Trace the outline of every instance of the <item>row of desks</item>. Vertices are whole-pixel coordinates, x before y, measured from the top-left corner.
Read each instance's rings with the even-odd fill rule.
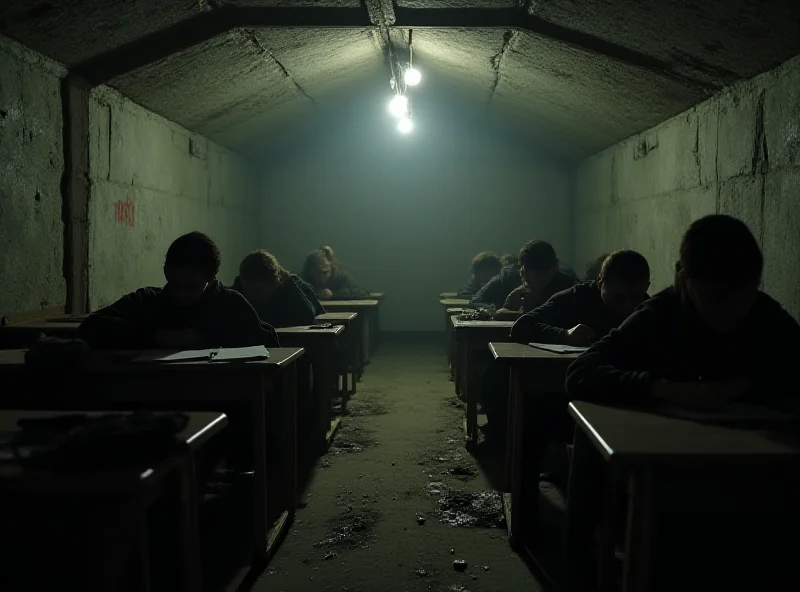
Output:
[[[623,590],[647,591],[652,586],[651,575],[653,526],[656,514],[663,509],[664,498],[655,492],[656,475],[667,474],[681,482],[681,469],[703,465],[710,476],[754,464],[774,467],[778,475],[789,465],[797,467],[800,457],[800,439],[796,434],[797,423],[779,415],[756,413],[753,420],[762,430],[756,431],[729,424],[711,425],[633,409],[622,409],[574,401],[568,409],[576,424],[571,461],[567,509],[566,556],[564,590],[584,590],[588,582],[581,580],[596,518],[596,498],[603,493],[593,490],[592,472],[598,456],[607,464],[613,487],[625,496],[627,517],[622,548],[614,544],[612,530],[614,505],[605,506],[605,539],[601,545],[602,553],[601,579],[614,571],[607,566],[622,559],[624,564]],[[565,371],[578,355],[553,353],[508,341],[512,322],[484,321],[460,321],[457,315],[461,311],[450,300],[442,301],[448,323],[448,352],[455,366],[456,393],[465,401],[465,433],[468,447],[477,444],[477,405],[480,388],[478,356],[489,350],[495,360],[506,365],[510,373],[508,436],[506,452],[504,505],[511,543],[527,549],[535,561],[530,533],[525,533],[525,502],[533,493],[524,491],[524,438],[527,414],[526,399],[539,394],[564,392]]]
[[[332,323],[330,328],[294,327],[277,329],[283,347],[271,349],[268,360],[235,364],[177,363],[167,365],[130,363],[138,352],[90,352],[80,367],[40,368],[25,364],[25,349],[0,349],[0,381],[3,385],[0,408],[28,414],[33,410],[75,411],[80,410],[179,410],[193,412],[217,412],[217,420],[208,422],[219,427],[228,421],[247,444],[253,475],[253,491],[250,517],[252,558],[230,585],[233,589],[251,572],[262,568],[293,519],[297,497],[297,390],[296,362],[304,355],[310,356],[315,373],[318,425],[314,431],[322,446],[328,445],[341,419],[333,417],[332,402],[337,388],[341,396],[341,412],[346,414],[349,395],[355,394],[357,383],[374,348],[378,330],[377,300],[326,303],[328,312],[317,319],[318,324]],[[73,339],[82,317],[60,317],[0,327],[0,348],[18,342],[29,343],[39,334]],[[186,582],[186,590],[200,590],[198,569]],[[344,367],[337,367],[339,345],[344,347]],[[280,514],[273,521],[267,514],[269,507],[278,508]],[[268,479],[275,498],[268,504]],[[5,421],[11,421],[8,411],[4,411]],[[199,441],[196,434],[189,440]]]

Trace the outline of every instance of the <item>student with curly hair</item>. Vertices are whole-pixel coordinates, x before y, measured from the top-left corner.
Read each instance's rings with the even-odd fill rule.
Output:
[[[348,271],[344,269],[335,257],[333,250],[330,246],[324,246],[311,252],[306,258],[301,275],[302,279],[310,284],[314,289],[320,301],[331,300],[340,300],[363,299],[369,297],[369,292],[360,286]]]

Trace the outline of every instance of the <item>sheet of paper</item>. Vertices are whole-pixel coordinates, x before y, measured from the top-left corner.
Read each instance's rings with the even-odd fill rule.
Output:
[[[529,346],[539,349],[556,353],[580,353],[586,351],[588,347],[581,347],[555,344],[533,343],[529,343]]]
[[[220,351],[216,349],[201,349],[197,350],[184,350],[180,351],[168,350],[150,350],[142,353],[131,361],[135,362],[159,362],[164,363],[193,361],[204,360],[208,360],[211,352]]]
[[[235,348],[224,348],[219,350],[214,356],[212,361],[215,362],[253,360],[265,359],[269,358],[269,353],[266,347],[262,346],[255,346]]]
[[[144,352],[131,361],[135,362],[147,362],[172,363],[194,361],[204,361],[219,362],[266,359],[270,356],[266,346],[257,346],[234,348],[220,348],[176,351],[168,350],[154,350]]]

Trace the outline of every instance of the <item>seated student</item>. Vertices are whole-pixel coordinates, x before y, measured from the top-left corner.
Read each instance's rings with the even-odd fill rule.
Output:
[[[764,260],[757,241],[743,222],[725,215],[711,215],[694,221],[683,236],[673,285],[646,301],[620,326],[578,358],[568,370],[566,382],[569,398],[644,407],[662,404],[711,412],[737,400],[792,410],[797,401],[797,369],[800,362],[800,325],[773,299],[759,290]],[[798,574],[794,564],[795,547],[784,542],[797,523],[796,515],[774,514],[776,519],[764,520],[762,514],[744,511],[734,516],[721,514],[713,523],[708,515],[672,516],[660,522],[657,553],[667,565],[659,572],[657,589],[674,590],[691,580],[693,590],[745,589],[780,590],[798,589]],[[746,464],[739,467],[741,479],[738,489],[746,490],[749,483],[763,484],[764,476],[753,478]],[[792,482],[780,474],[774,475],[788,488]],[[679,562],[668,551],[680,548]],[[737,491],[721,494],[741,498]],[[698,526],[698,517],[707,519]]]
[[[471,298],[485,285],[494,277],[501,272],[502,266],[499,258],[493,253],[488,251],[479,253],[473,258],[471,266],[471,278],[467,284],[459,290],[457,294],[458,298]]]
[[[587,346],[606,335],[628,317],[646,297],[650,281],[650,270],[646,260],[640,253],[630,250],[615,251],[607,257],[595,281],[583,282],[552,296],[545,304],[522,316],[516,321],[511,331],[511,340],[523,344],[532,342],[560,344],[578,346]]]
[[[605,253],[589,262],[586,266],[584,280],[587,281],[593,281],[597,280],[604,262],[610,253]]]
[[[310,253],[306,258],[301,276],[303,280],[309,283],[314,289],[319,299],[323,301],[328,300],[341,300],[361,299],[369,297],[369,292],[359,286],[349,272],[344,269],[335,258],[333,251],[330,246],[324,246]]]
[[[214,347],[278,346],[278,339],[272,327],[261,322],[255,310],[241,294],[223,286],[216,278],[221,262],[220,251],[210,237],[198,232],[193,232],[177,238],[168,249],[164,266],[164,274],[167,280],[165,287],[145,287],[123,297],[113,304],[91,314],[79,327],[78,336],[92,347],[102,349],[146,349],[150,348],[191,349]]]
[[[508,267],[514,267],[518,266],[518,257],[511,254],[505,254],[500,257],[500,261],[503,268]]]
[[[246,256],[239,265],[239,274],[233,283],[233,289],[243,294],[255,309],[261,320],[276,328],[297,326],[314,324],[316,315],[314,304],[308,300],[300,285],[303,280],[283,269],[275,257],[266,251],[258,250]],[[313,300],[318,302],[316,295]]]
[[[531,241],[523,247],[520,253],[521,268],[518,277],[518,286],[509,293],[502,306],[496,313],[495,318],[499,320],[513,320],[546,302],[553,294],[569,288],[576,283],[574,279],[559,269],[559,262],[554,249],[549,243],[542,241]]]
[[[673,285],[646,301],[616,330],[594,345],[574,362],[567,373],[566,385],[571,398],[638,405],[663,403],[690,408],[716,408],[732,400],[749,399],[762,401],[787,394],[787,385],[791,384],[800,358],[800,325],[773,299],[759,290],[764,260],[757,242],[744,223],[727,215],[710,215],[693,222],[683,237]]]

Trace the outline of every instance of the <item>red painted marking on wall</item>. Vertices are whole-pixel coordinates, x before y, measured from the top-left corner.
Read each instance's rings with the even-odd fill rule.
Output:
[[[133,201],[119,201],[114,204],[115,214],[115,218],[118,223],[127,224],[130,228],[135,228],[135,205]]]

